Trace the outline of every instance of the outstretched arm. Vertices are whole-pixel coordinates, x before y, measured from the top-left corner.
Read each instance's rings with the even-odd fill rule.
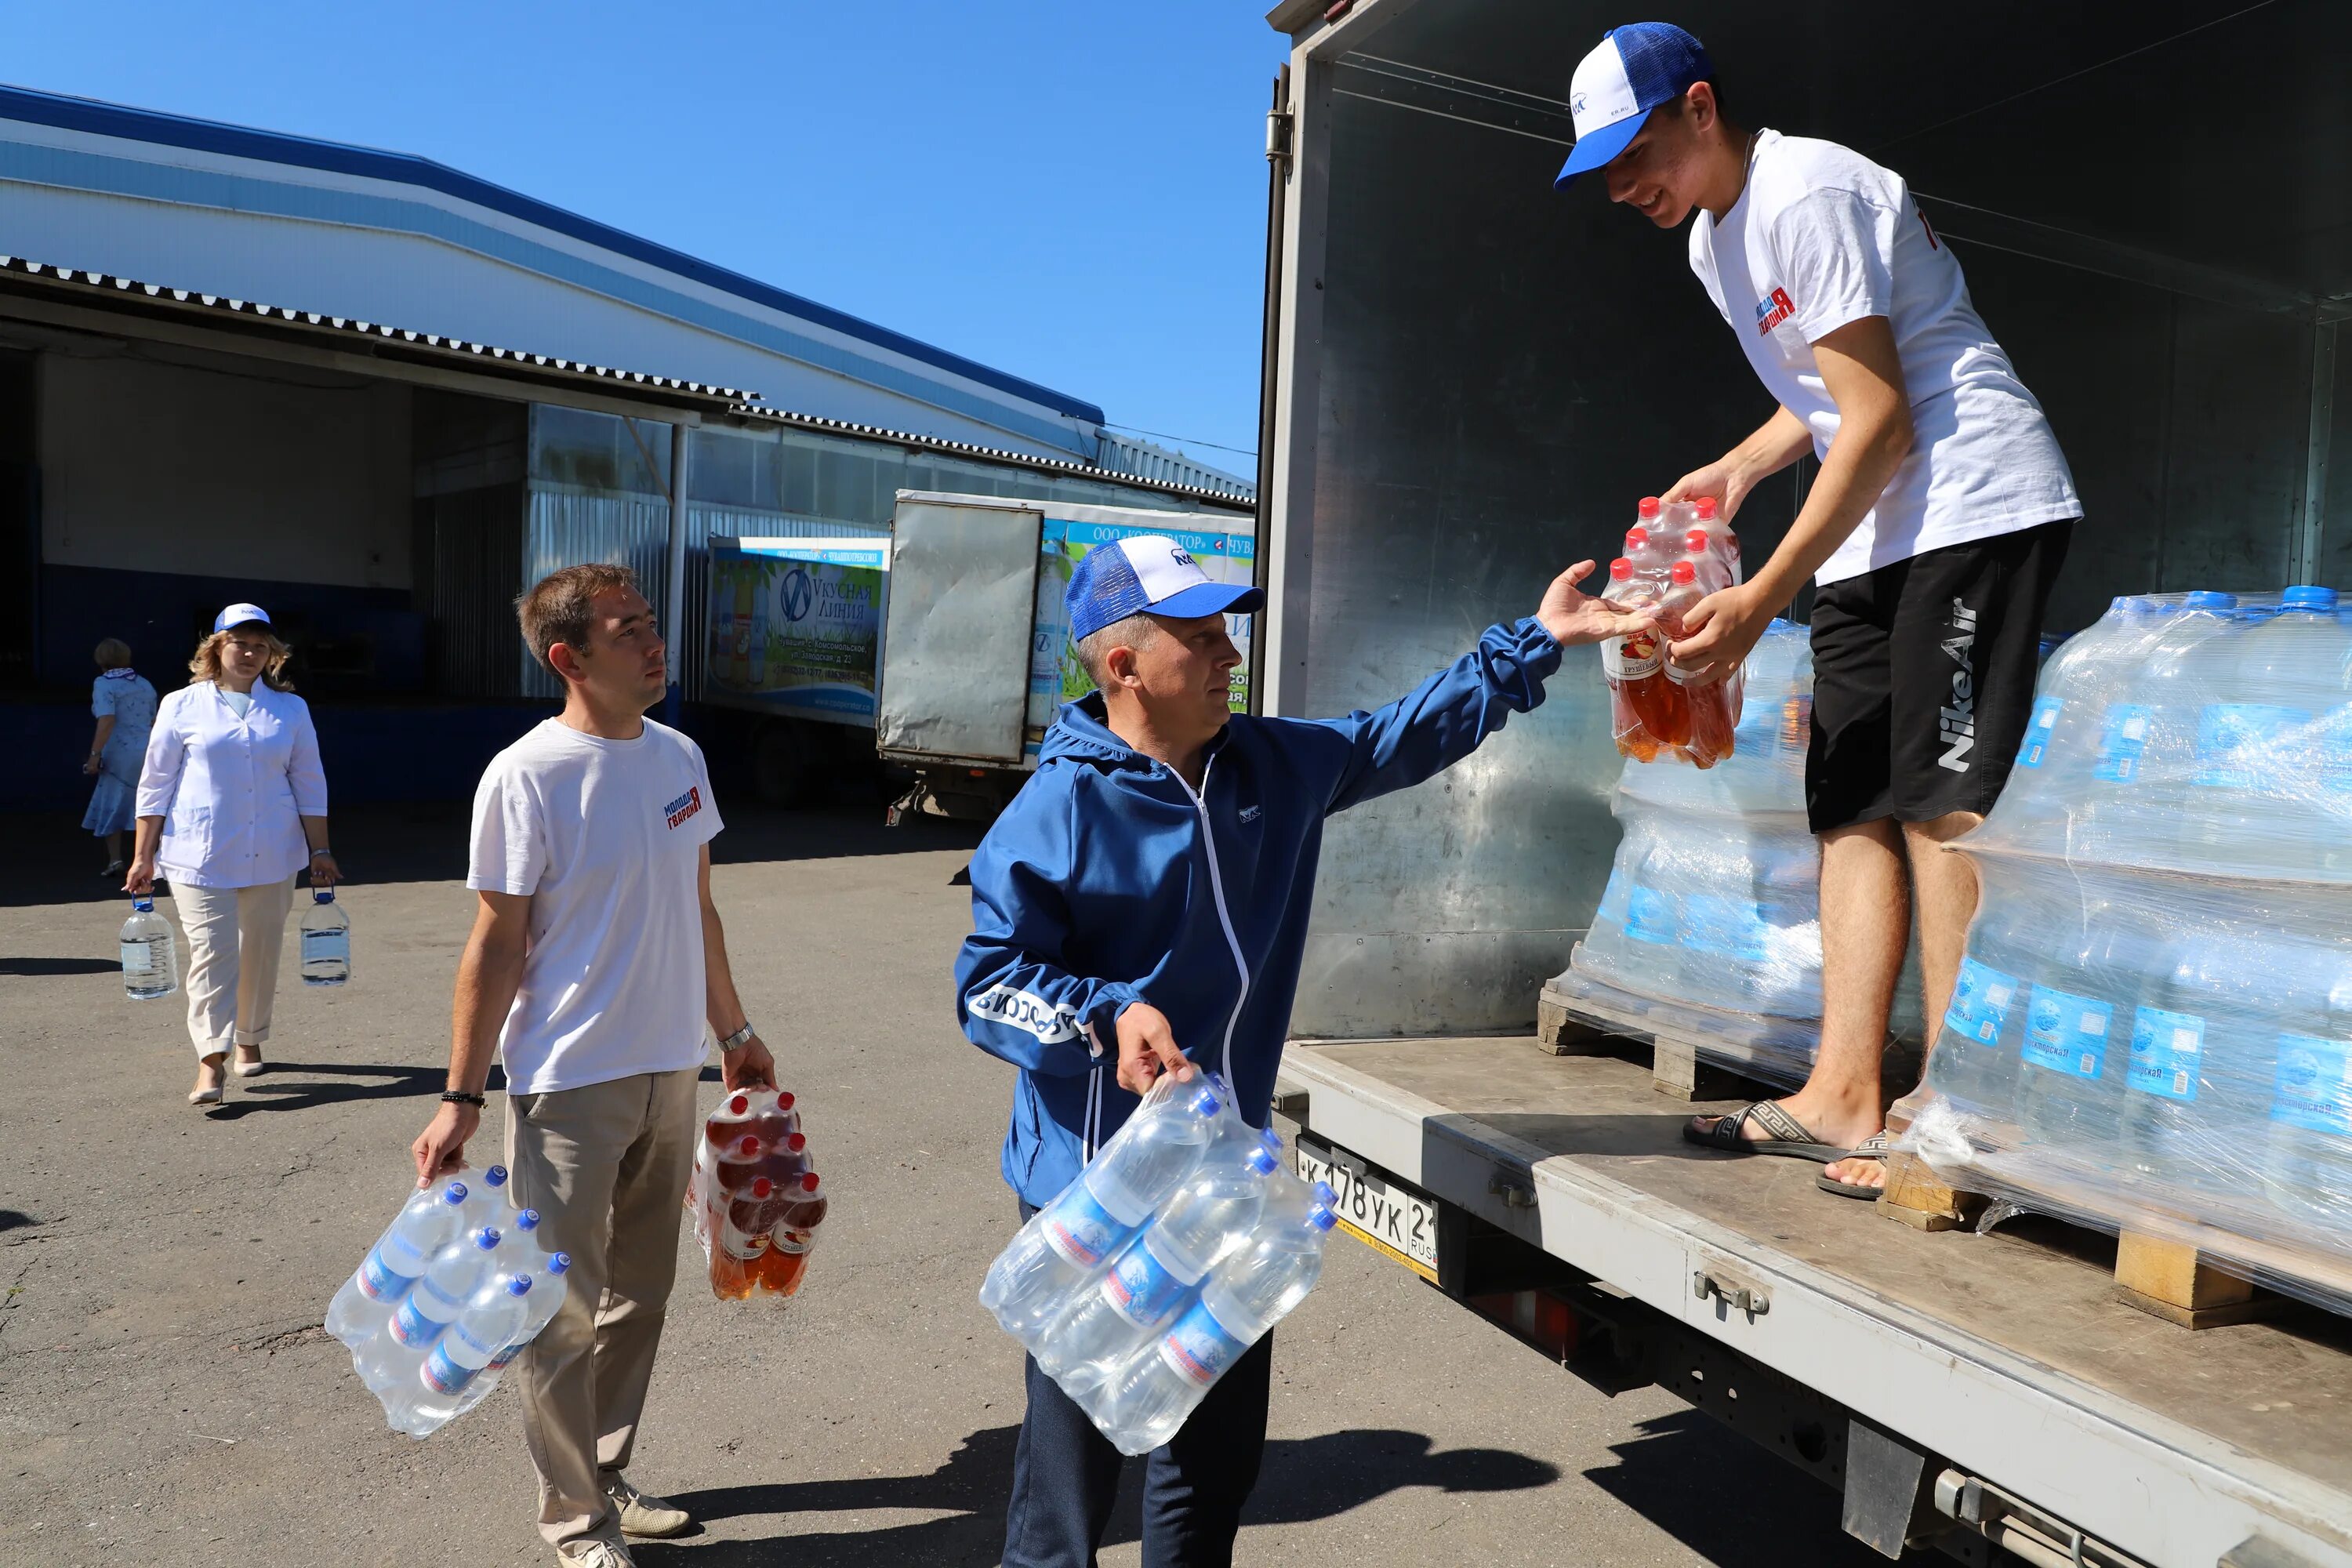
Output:
[[[1542,701],[1544,681],[1557,668],[1564,647],[1624,635],[1652,624],[1651,611],[1628,611],[1581,592],[1578,586],[1593,570],[1594,563],[1584,560],[1559,574],[1549,585],[1535,615],[1514,625],[1490,627],[1476,648],[1421,683],[1412,693],[1375,711],[1311,723],[1339,736],[1348,747],[1326,811],[1339,811],[1368,798],[1420,783],[1469,754],[1515,712],[1528,710]]]

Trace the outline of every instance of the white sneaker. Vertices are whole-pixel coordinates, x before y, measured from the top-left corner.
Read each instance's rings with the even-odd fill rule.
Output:
[[[559,1562],[568,1568],[635,1568],[635,1560],[624,1546],[599,1538],[570,1543],[559,1549]]]
[[[642,1493],[624,1478],[617,1478],[606,1485],[605,1492],[617,1511],[620,1527],[625,1535],[643,1539],[665,1539],[678,1536],[692,1529],[695,1522],[687,1512],[665,1500]]]

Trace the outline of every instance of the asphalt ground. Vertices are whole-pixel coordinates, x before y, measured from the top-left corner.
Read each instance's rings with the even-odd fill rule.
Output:
[[[336,818],[356,971],[345,988],[304,989],[287,961],[267,1077],[232,1080],[226,1105],[202,1113],[183,1101],[194,1070],[179,999],[127,1000],[112,953],[126,904],[95,876],[95,847],[65,818],[0,818],[10,851],[0,882],[0,1563],[249,1565],[549,1563],[510,1391],[422,1444],[391,1433],[320,1322],[325,1306],[410,1185],[406,1149],[443,1087],[451,977],[469,919],[461,806],[359,810]],[[1013,1204],[995,1171],[1012,1069],[965,1044],[953,1026],[947,973],[969,912],[957,876],[977,835],[931,819],[886,831],[871,809],[769,815],[730,806],[714,880],[742,994],[797,1094],[835,1205],[805,1290],[785,1309],[713,1301],[689,1228],[633,1479],[698,1516],[696,1538],[636,1550],[646,1565],[940,1568],[996,1563],[1021,1400],[1021,1354],[975,1304],[977,1282],[1013,1227]],[[1852,1568],[1883,1561],[1839,1532],[1835,1495],[1654,1388],[1608,1399],[1356,1243],[1334,1239],[1319,1288],[1277,1331],[1270,1443],[1236,1561],[1421,1568],[1433,1564],[1804,1564]],[[1138,1563],[1134,1467],[1102,1561]],[[477,1148],[497,1150],[498,1096]]]

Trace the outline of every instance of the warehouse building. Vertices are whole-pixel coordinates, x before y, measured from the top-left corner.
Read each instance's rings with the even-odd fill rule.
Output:
[[[902,487],[1178,509],[1251,507],[1250,483],[1106,429],[1099,407],[425,160],[0,87],[0,701],[37,751],[79,758],[92,646],[120,636],[161,690],[184,683],[185,657],[220,603],[260,601],[291,636],[342,799],[460,794],[488,752],[534,720],[552,690],[512,635],[511,598],[544,571],[582,559],[625,560],[692,631],[704,540],[712,534],[877,532]],[[81,781],[69,766],[12,786],[16,806],[67,805]],[[672,634],[686,700],[698,695],[699,640]]]

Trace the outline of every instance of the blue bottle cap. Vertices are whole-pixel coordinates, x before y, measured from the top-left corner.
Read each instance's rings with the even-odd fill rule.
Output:
[[[547,1268],[549,1272],[560,1275],[568,1271],[571,1262],[568,1253],[557,1252],[548,1259]]]
[[[1188,1109],[1195,1115],[1205,1118],[1215,1115],[1221,1108],[1223,1101],[1213,1084],[1204,1082],[1188,1102]]]
[[[499,1231],[496,1227],[486,1226],[475,1234],[473,1241],[479,1249],[488,1250],[497,1247],[501,1238]]]
[[[527,1233],[535,1230],[541,1222],[540,1215],[535,1209],[525,1208],[517,1213],[515,1223],[518,1228]]]
[[[2227,593],[2206,591],[2196,591],[2189,594],[2184,601],[2186,608],[2218,612],[2232,610],[2237,607],[2236,595]]]
[[[334,893],[331,888],[320,888],[313,890],[314,902],[318,904],[331,904],[334,900]]]
[[[2333,612],[2337,601],[2337,595],[2334,589],[2313,585],[2288,586],[2282,597],[2282,608],[2289,610]]]
[[[1332,1228],[1336,1221],[1336,1216],[1331,1209],[1319,1205],[1311,1210],[1307,1222],[1317,1229],[1327,1232]]]
[[[142,895],[133,897],[134,910],[140,912],[152,912],[153,908],[152,897]]]
[[[509,1177],[506,1167],[494,1163],[485,1171],[483,1179],[488,1185],[494,1190],[504,1185]]]
[[[1253,1151],[1247,1162],[1250,1169],[1262,1176],[1271,1174],[1277,1167],[1277,1163],[1271,1152],[1262,1145]]]
[[[509,1294],[519,1297],[526,1295],[532,1287],[531,1278],[527,1273],[512,1277],[508,1283],[507,1289]]]
[[[453,1205],[462,1204],[467,1196],[467,1189],[463,1183],[452,1181],[445,1190],[441,1201]]]

